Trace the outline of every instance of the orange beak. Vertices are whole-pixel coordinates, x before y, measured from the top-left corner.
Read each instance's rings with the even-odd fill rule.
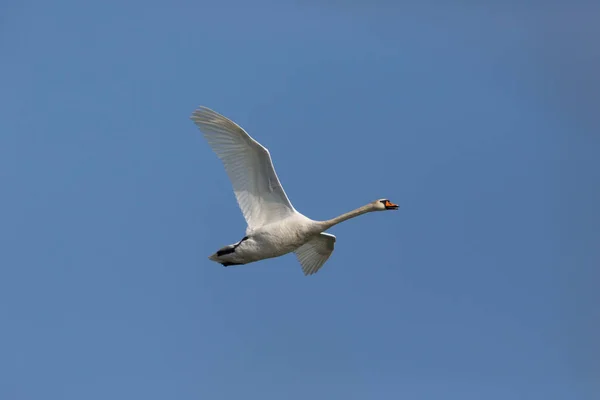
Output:
[[[386,201],[385,204],[386,209],[395,210],[397,210],[399,206],[388,201]]]

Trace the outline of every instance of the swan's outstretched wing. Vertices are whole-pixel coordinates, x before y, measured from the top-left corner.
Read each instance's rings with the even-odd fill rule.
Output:
[[[336,236],[326,233],[321,233],[294,251],[301,265],[305,275],[310,275],[316,273],[323,265],[327,261],[334,249],[334,244],[336,240]]]
[[[190,117],[203,133],[212,149],[222,161],[232,184],[238,203],[250,229],[256,228],[282,219],[296,212],[282,187],[274,169],[268,150],[250,136],[239,126],[229,119],[205,107],[198,107]]]

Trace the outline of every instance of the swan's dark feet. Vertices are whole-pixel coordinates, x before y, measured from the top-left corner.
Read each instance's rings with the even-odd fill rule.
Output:
[[[234,265],[242,265],[242,263],[226,262],[222,262],[221,264],[225,267],[226,267]]]
[[[222,248],[216,252],[216,257],[220,257],[224,255],[234,253],[237,247],[243,242],[248,239],[248,236],[246,236],[243,238],[237,243],[233,245],[229,245]]]

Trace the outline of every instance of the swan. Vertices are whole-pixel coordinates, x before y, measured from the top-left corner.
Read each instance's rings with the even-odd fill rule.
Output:
[[[224,266],[241,265],[276,257],[294,252],[305,275],[311,275],[317,272],[329,258],[334,250],[335,236],[324,231],[335,225],[363,214],[376,211],[397,210],[399,206],[384,198],[376,200],[361,207],[332,219],[323,221],[312,220],[300,213],[293,207],[284,190],[275,171],[269,151],[232,120],[206,107],[200,106],[192,114],[190,118],[198,127],[212,149],[222,162],[233,187],[238,204],[247,223],[245,235],[240,241],[222,248],[207,258]]]

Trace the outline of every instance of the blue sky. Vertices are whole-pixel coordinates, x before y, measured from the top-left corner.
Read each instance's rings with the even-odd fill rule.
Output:
[[[0,178],[4,189],[0,202],[0,398],[5,399],[373,399],[590,399],[600,392],[598,282],[600,226],[599,97],[598,7],[575,2],[570,5],[415,5],[390,3],[240,2],[163,1],[95,2],[23,0],[3,3],[0,27]],[[282,184],[296,209],[314,219],[327,219],[384,196],[401,205],[399,212],[370,214],[334,227],[336,251],[317,275],[304,277],[294,255],[228,269],[206,260],[217,248],[241,239],[246,226],[221,165],[188,116],[201,104],[234,119],[270,150]]]

